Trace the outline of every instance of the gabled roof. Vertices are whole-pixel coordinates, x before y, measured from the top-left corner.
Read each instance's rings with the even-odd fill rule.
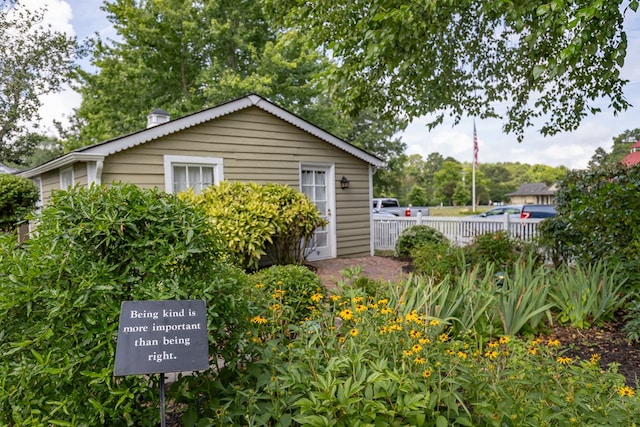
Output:
[[[549,187],[544,183],[526,183],[521,185],[519,189],[515,192],[509,193],[506,195],[511,196],[527,196],[536,195],[534,196],[543,195],[554,195],[555,193],[553,188]]]
[[[0,174],[12,174],[18,171],[17,170],[17,169],[12,168],[3,164],[4,163],[0,163]]]
[[[384,167],[384,161],[356,147],[294,114],[274,104],[258,95],[252,94],[180,118],[126,135],[75,150],[67,154],[28,170],[20,172],[18,175],[26,177],[33,177],[45,172],[80,161],[99,161],[110,155],[183,130],[251,107],[257,107],[322,140],[376,167]]]
[[[625,156],[620,162],[627,166],[632,166],[636,164],[640,163],[640,139],[630,147],[630,153]]]

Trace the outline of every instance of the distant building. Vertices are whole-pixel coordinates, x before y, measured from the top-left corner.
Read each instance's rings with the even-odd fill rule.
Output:
[[[640,140],[631,146],[631,150],[629,154],[623,158],[621,162],[627,166],[632,166],[638,163],[640,163]]]
[[[526,183],[521,185],[519,189],[515,192],[506,194],[510,197],[510,202],[513,204],[554,204],[555,200],[555,194],[557,189],[555,184],[549,187],[544,183]]]

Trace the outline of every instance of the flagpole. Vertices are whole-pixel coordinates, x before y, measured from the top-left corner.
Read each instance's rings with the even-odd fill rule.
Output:
[[[476,129],[475,120],[474,118],[473,127],[474,127],[473,134],[473,150],[474,156],[473,154],[472,171],[472,212],[475,213],[476,211],[476,169],[478,161],[478,145],[477,134]]]

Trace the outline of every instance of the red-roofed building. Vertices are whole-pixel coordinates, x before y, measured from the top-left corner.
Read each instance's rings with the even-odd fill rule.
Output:
[[[632,166],[636,164],[640,163],[640,140],[631,146],[631,151],[628,155],[623,158],[621,162],[627,166]]]

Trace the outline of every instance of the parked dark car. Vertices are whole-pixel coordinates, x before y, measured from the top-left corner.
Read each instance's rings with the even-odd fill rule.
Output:
[[[520,216],[521,219],[543,218],[554,217],[556,214],[556,209],[555,205],[546,205],[532,204],[528,204],[523,206]]]

